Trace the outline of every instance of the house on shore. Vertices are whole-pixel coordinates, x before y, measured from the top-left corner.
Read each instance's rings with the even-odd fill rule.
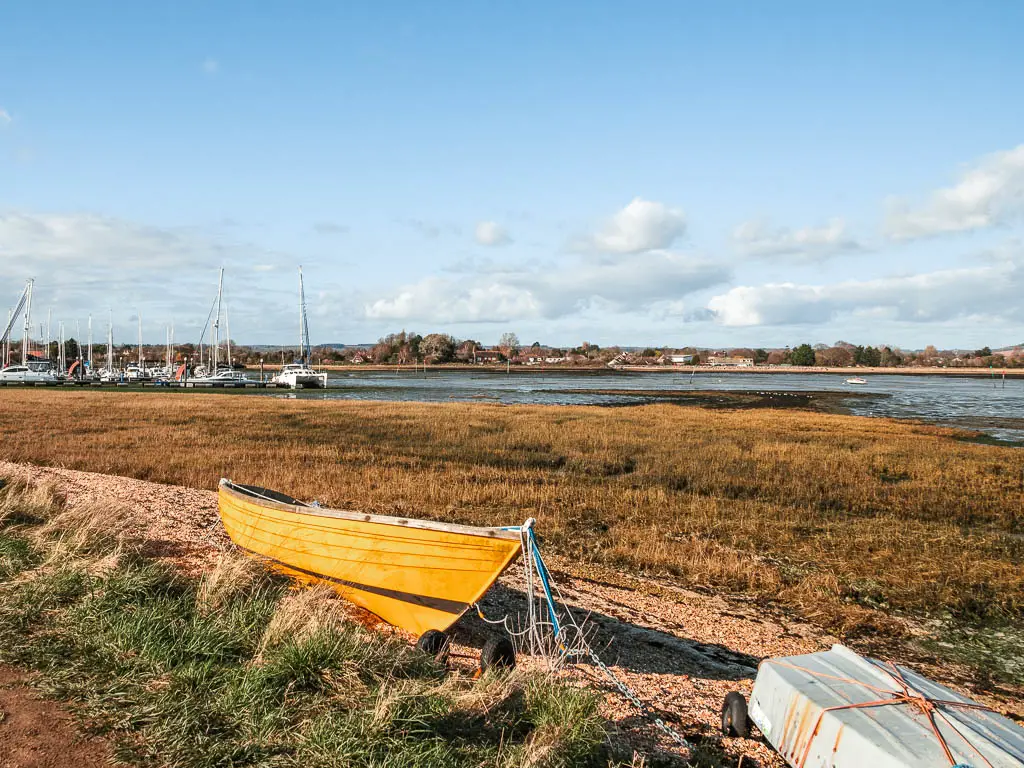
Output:
[[[710,356],[707,361],[707,364],[714,367],[754,367],[754,358],[745,357]]]
[[[499,350],[489,349],[478,349],[474,351],[472,361],[476,364],[484,364],[499,363],[503,361],[504,357],[503,353]]]

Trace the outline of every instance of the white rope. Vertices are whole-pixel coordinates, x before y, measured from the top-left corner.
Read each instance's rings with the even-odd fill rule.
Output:
[[[488,620],[477,605],[478,616],[489,624],[501,624],[517,646],[517,653],[529,649],[530,655],[543,656],[552,672],[569,663],[577,664],[588,659],[602,672],[622,695],[660,730],[686,752],[692,752],[692,747],[683,735],[665,723],[663,719],[602,661],[587,639],[587,618],[581,624],[577,621],[560,589],[535,552],[531,521],[520,528],[524,569],[527,614],[525,627],[513,632],[507,613],[501,620]],[[535,576],[544,582],[552,593],[550,602],[546,593],[538,594]],[[561,611],[554,615],[559,606]]]

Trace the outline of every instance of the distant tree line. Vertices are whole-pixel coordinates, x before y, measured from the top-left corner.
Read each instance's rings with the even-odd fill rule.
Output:
[[[711,350],[688,347],[649,347],[626,353],[618,346],[603,347],[585,341],[574,347],[547,347],[536,341],[526,347],[513,332],[503,333],[496,345],[488,346],[475,339],[458,339],[446,333],[421,334],[404,330],[381,337],[372,347],[313,347],[312,361],[325,364],[368,362],[377,364],[448,363],[473,363],[486,352],[486,360],[517,363],[540,359],[557,361],[570,365],[601,365],[622,358],[633,364],[659,364],[679,355],[688,356],[691,365],[706,364],[713,355],[752,359],[756,364],[830,367],[981,367],[998,369],[1024,367],[1024,355],[995,353],[987,346],[973,350],[939,350],[931,344],[920,351],[909,351],[887,346],[856,345],[841,341],[832,345],[803,343],[782,349],[742,348]],[[231,343],[232,360],[236,365],[256,367],[261,361],[271,364],[291,362],[299,355],[297,347],[257,348]],[[174,362],[199,361],[199,346],[192,343],[174,345]],[[138,347],[134,344],[117,344],[113,348],[114,366],[137,359]],[[65,358],[69,363],[79,357],[87,358],[87,345],[69,337],[64,343]],[[164,362],[166,355],[165,345],[143,345],[143,358],[151,362]],[[106,343],[93,343],[93,360],[98,367],[106,364]],[[49,357],[55,361],[59,356],[59,342],[52,341],[49,348]],[[222,359],[226,358],[226,347],[222,344]],[[210,347],[204,345],[204,357]]]

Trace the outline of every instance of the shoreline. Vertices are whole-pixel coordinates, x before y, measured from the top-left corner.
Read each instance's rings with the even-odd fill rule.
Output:
[[[514,365],[508,368],[504,365],[442,364],[433,365],[427,364],[384,365],[374,364],[343,365],[325,365],[316,367],[329,372],[407,373],[411,375],[424,373],[469,372],[510,375],[521,374],[531,375],[552,374],[585,375],[596,376],[635,373],[666,374],[714,373],[719,374],[756,374],[760,375],[779,374],[824,374],[850,377],[877,375],[933,376],[973,378],[1001,378],[1005,369],[924,367],[863,367],[835,368],[812,366],[770,366],[764,365],[748,367],[718,366],[627,366],[587,365],[573,366],[547,365]],[[1006,368],[1006,378],[1024,378],[1024,368]],[[280,365],[263,366],[265,371],[278,370]],[[258,365],[244,369],[248,371],[260,370]]]

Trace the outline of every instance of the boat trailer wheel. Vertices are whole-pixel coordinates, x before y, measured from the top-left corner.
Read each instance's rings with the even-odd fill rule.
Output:
[[[437,630],[431,629],[423,633],[417,641],[416,646],[417,649],[439,660],[443,658],[447,655],[450,644],[450,639],[445,633]]]
[[[741,693],[733,691],[727,694],[724,700],[721,713],[721,729],[724,736],[747,738],[750,734],[750,722],[748,717],[747,704],[745,699]]]
[[[480,655],[480,670],[485,673],[489,670],[512,670],[516,665],[515,650],[511,641],[505,636],[492,636],[485,642]]]

